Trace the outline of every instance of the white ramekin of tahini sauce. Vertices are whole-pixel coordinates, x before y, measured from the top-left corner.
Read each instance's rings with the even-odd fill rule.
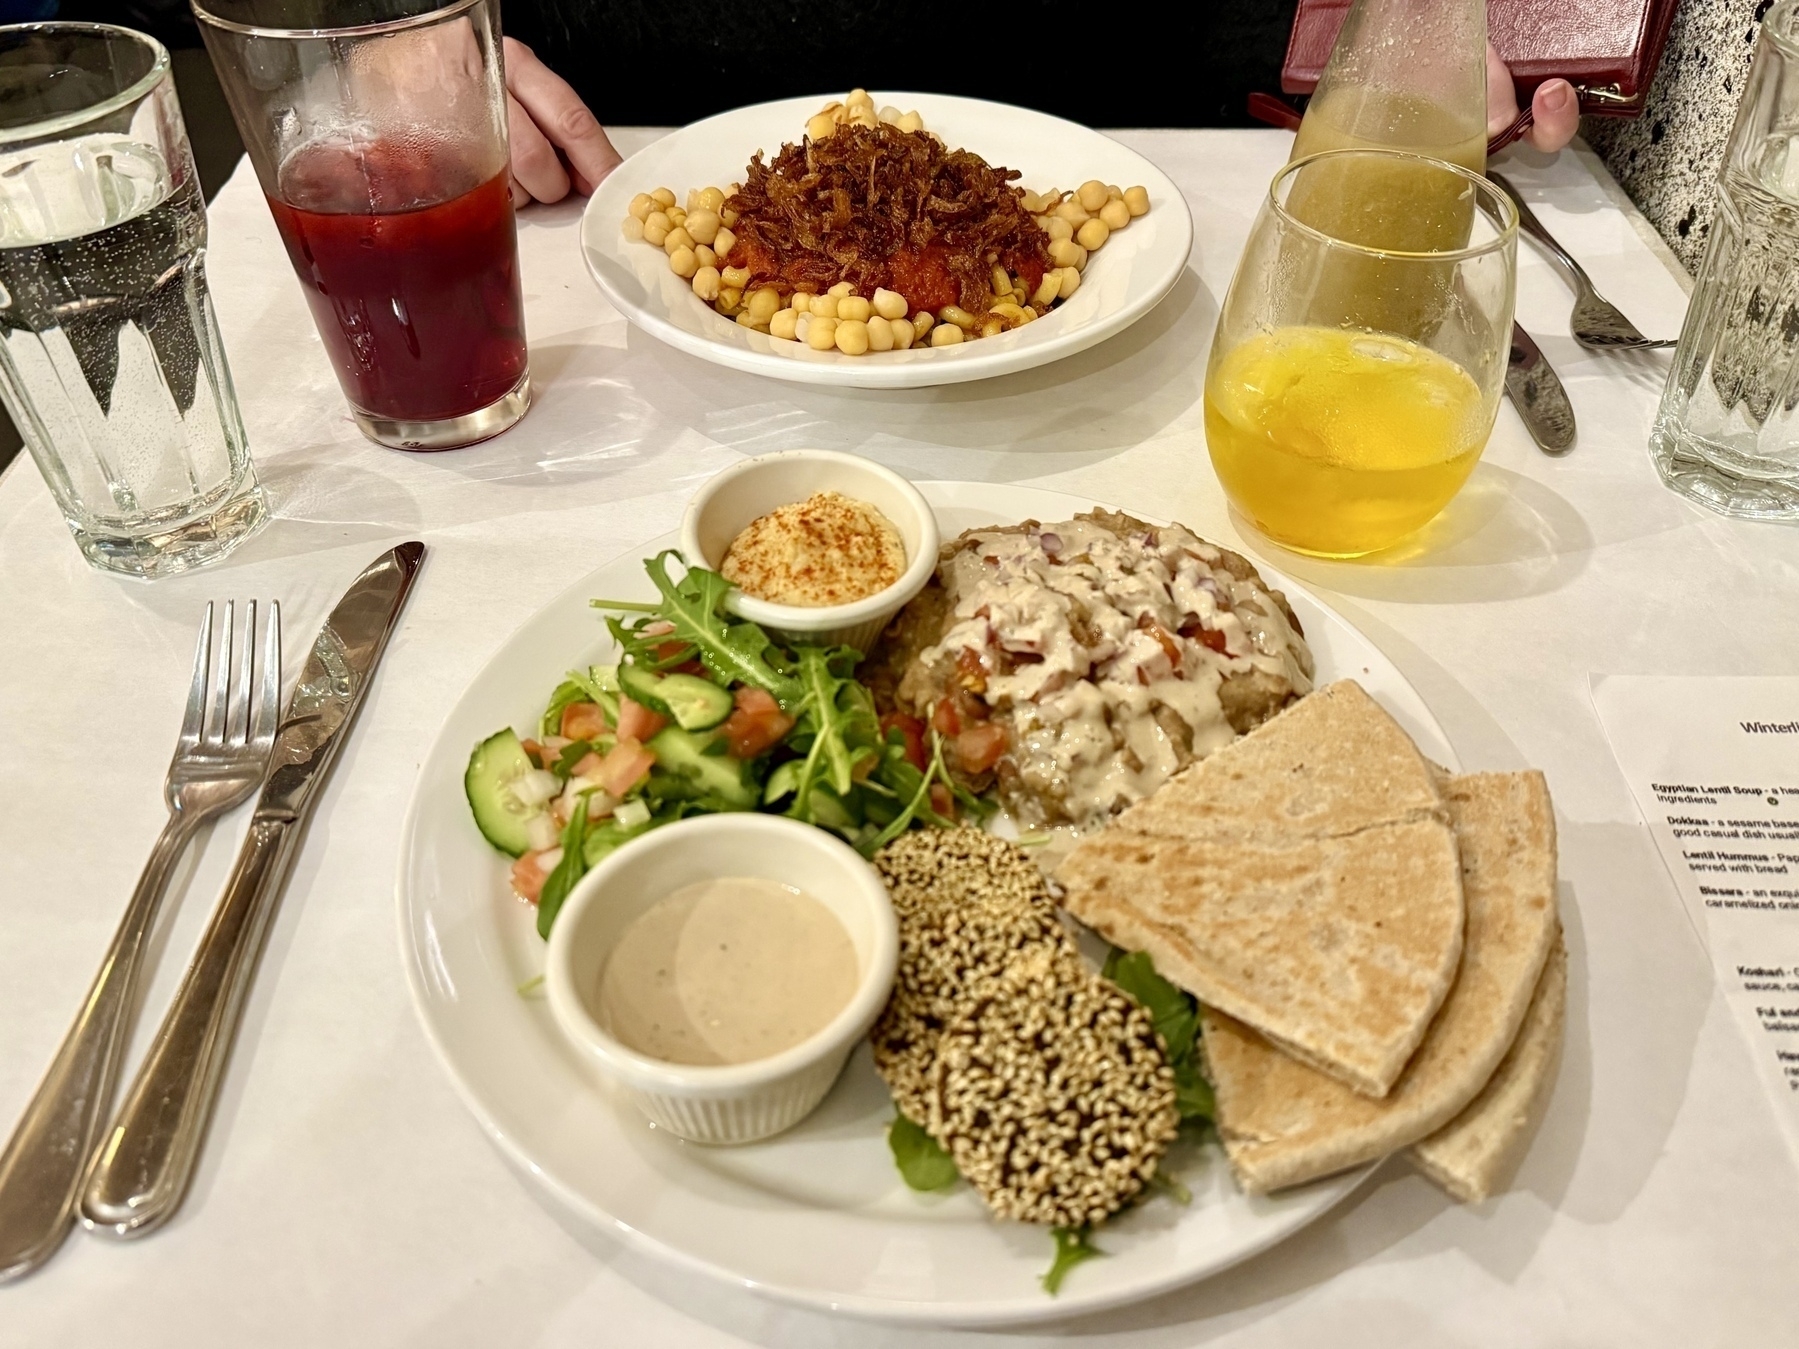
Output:
[[[658,828],[621,847],[581,880],[559,912],[549,943],[545,985],[556,1022],[597,1076],[631,1100],[655,1125],[689,1141],[712,1144],[747,1143],[791,1128],[819,1104],[886,1002],[896,973],[898,933],[888,893],[873,869],[850,847],[822,829],[779,817],[748,813],[698,817]]]

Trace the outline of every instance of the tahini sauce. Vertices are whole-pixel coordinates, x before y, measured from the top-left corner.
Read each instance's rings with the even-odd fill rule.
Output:
[[[828,1024],[849,1001],[856,988],[859,966],[848,932],[827,906],[806,893],[763,879],[721,878],[684,886],[656,902],[627,928],[600,973],[595,1010],[601,1026],[628,1048],[663,1061],[696,1065],[734,1064],[765,1058],[798,1044]]]

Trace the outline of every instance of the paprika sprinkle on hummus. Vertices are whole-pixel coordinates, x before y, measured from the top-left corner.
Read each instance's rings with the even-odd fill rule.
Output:
[[[814,609],[862,601],[896,583],[907,568],[906,550],[896,527],[876,507],[829,490],[777,509],[752,521],[734,539],[721,565],[722,574],[749,596],[774,603]]]

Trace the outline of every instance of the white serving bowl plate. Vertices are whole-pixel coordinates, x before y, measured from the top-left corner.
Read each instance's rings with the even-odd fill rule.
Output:
[[[937,565],[940,537],[934,513],[920,491],[901,475],[856,455],[822,450],[792,450],[745,459],[716,475],[700,488],[688,506],[681,527],[681,550],[690,563],[717,570],[736,535],[754,520],[782,506],[801,502],[816,492],[832,490],[875,507],[895,525],[905,546],[908,564],[897,583],[853,604],[812,608],[770,603],[733,589],[725,601],[727,610],[757,624],[778,641],[810,645],[849,645],[865,653],[900,609],[923,589]]]
[[[660,827],[622,846],[581,879],[560,910],[549,941],[545,980],[553,1018],[593,1075],[622,1094],[657,1126],[696,1144],[736,1144],[769,1137],[796,1125],[820,1103],[886,1003],[895,977],[898,949],[897,926],[887,889],[870,865],[843,841],[814,825],[748,812],[698,817]],[[591,1010],[606,961],[629,926],[656,902],[686,885],[727,877],[762,879],[797,888],[826,906],[848,932],[859,965],[856,991],[835,1018],[807,1040],[768,1058],[732,1065],[684,1065],[656,1059],[631,1050],[608,1033]]]

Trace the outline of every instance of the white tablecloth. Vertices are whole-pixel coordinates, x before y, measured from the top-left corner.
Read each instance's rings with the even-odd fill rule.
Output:
[[[1790,674],[1799,645],[1799,530],[1714,519],[1663,490],[1643,448],[1668,357],[1585,354],[1565,334],[1570,295],[1536,253],[1520,248],[1520,315],[1563,375],[1582,422],[1579,448],[1559,463],[1537,454],[1508,405],[1472,483],[1412,557],[1365,566],[1278,558],[1369,634],[1417,685],[1470,767],[1545,769],[1558,805],[1572,989],[1566,1055],[1549,1114],[1512,1193],[1479,1211],[1460,1208],[1396,1166],[1296,1239],[1209,1283],[1051,1335],[918,1334],[798,1312],[654,1263],[551,1213],[482,1136],[420,1034],[395,946],[397,832],[417,767],[448,706],[512,629],[583,571],[672,528],[696,483],[742,454],[802,445],[853,449],[914,475],[1030,482],[1181,518],[1209,536],[1267,554],[1227,511],[1205,455],[1199,392],[1212,323],[1259,197],[1290,142],[1271,130],[1123,133],[1184,187],[1198,223],[1192,269],[1165,304],[1124,336],[1054,367],[987,383],[905,393],[833,393],[726,372],[664,348],[611,314],[586,277],[575,246],[579,202],[525,212],[520,229],[537,405],[518,429],[487,445],[437,456],[383,451],[355,432],[247,166],[213,204],[209,272],[253,448],[279,517],[224,567],[148,586],[89,571],[26,458],[0,481],[0,750],[0,1127],[10,1127],[72,1017],[162,818],[157,787],[175,736],[199,610],[209,596],[279,596],[294,668],[335,594],[382,548],[414,536],[432,548],[420,584],[324,798],[275,923],[194,1192],[169,1228],[133,1245],[76,1234],[49,1267],[0,1295],[0,1344],[842,1346],[1100,1343],[1112,1346],[1799,1345],[1799,1179],[1703,956],[1604,742],[1587,694],[1588,672]],[[1539,213],[1646,332],[1675,333],[1684,289],[1589,157],[1508,164]],[[170,909],[137,1045],[154,1029],[245,825],[242,812],[217,828]],[[655,133],[621,134],[627,154]]]

